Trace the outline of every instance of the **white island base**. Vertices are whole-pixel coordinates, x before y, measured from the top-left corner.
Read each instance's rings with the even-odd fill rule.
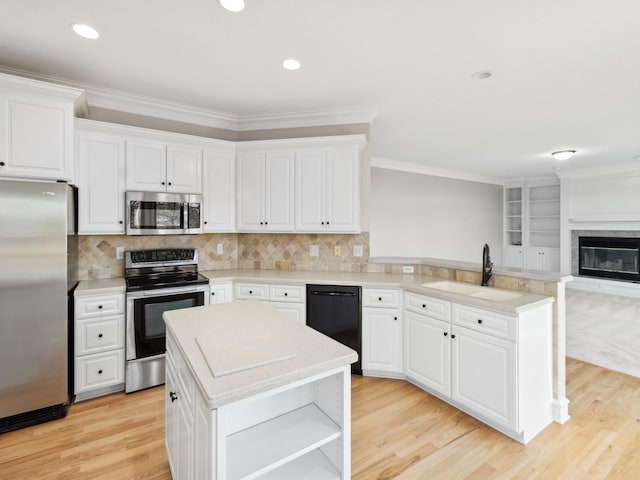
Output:
[[[164,313],[167,327],[166,400],[166,443],[173,480],[273,479],[320,480],[350,479],[350,411],[350,365],[357,357],[355,352],[307,327],[285,318],[269,306],[255,302],[239,302],[231,304],[193,308]],[[203,338],[227,351],[230,357],[239,352],[236,373],[217,373],[200,347]],[[260,364],[251,363],[260,344],[268,345],[267,351],[281,350],[283,360],[270,361],[263,355]]]

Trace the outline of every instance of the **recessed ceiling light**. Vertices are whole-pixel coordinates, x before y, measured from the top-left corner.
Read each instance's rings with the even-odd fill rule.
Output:
[[[300,69],[301,65],[301,64],[298,60],[294,59],[287,59],[283,61],[283,67],[288,70],[296,70]]]
[[[223,8],[224,8],[232,12],[238,12],[242,11],[245,7],[245,3],[244,0],[219,0],[219,2]]]
[[[475,72],[472,76],[472,79],[477,80],[482,80],[489,79],[493,75],[491,71],[477,71],[479,72]]]
[[[82,24],[74,24],[70,26],[76,34],[85,38],[90,39],[96,39],[100,37],[99,33],[95,29],[88,25]]]
[[[551,155],[557,160],[562,161],[567,160],[573,156],[576,152],[575,150],[565,150],[561,151],[557,151],[552,153]]]

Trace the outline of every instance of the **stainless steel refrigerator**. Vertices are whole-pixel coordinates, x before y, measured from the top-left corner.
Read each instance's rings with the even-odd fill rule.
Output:
[[[69,400],[69,326],[71,298],[77,282],[77,246],[74,189],[66,184],[58,183],[9,180],[0,180],[0,433],[65,416]]]

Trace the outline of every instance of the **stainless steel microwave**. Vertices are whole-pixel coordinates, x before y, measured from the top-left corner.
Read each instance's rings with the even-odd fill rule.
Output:
[[[202,214],[203,199],[202,195],[194,194],[167,193],[159,192],[136,192],[128,191],[126,195],[126,216],[127,220],[126,235],[156,235],[179,234],[194,234],[203,233]]]

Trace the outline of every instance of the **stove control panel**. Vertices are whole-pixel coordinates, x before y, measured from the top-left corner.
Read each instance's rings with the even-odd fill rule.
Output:
[[[131,265],[138,264],[147,264],[152,263],[157,264],[166,262],[171,264],[180,263],[191,264],[196,263],[197,265],[198,258],[196,249],[153,249],[149,250],[142,250],[125,252],[127,253],[126,263]]]

